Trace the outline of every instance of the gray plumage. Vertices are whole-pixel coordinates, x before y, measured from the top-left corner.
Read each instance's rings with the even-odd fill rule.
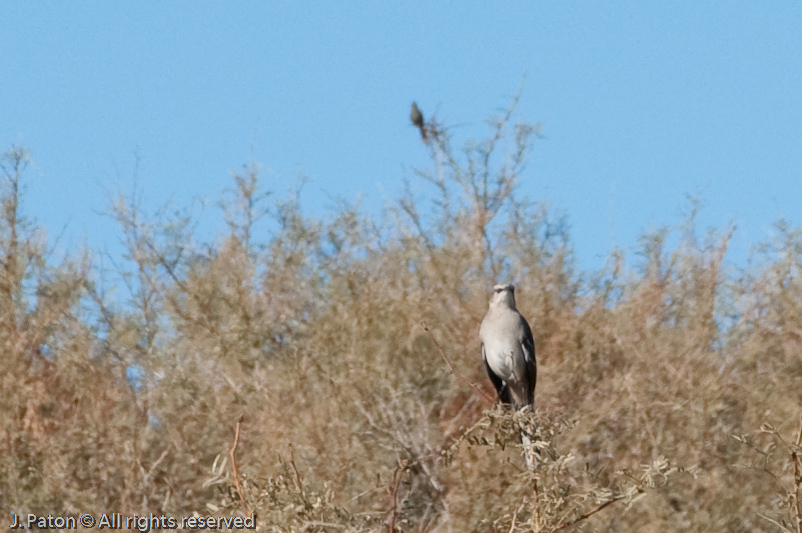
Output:
[[[415,102],[411,103],[410,119],[412,124],[419,128],[421,133],[422,138],[425,142],[427,139],[426,129],[423,115]]]
[[[480,336],[483,360],[489,377],[495,388],[501,403],[510,404],[516,409],[528,406],[533,409],[536,378],[536,368],[534,343],[530,327],[516,307],[513,284],[494,286],[494,293],[490,299],[489,308],[480,327]],[[530,470],[535,468],[533,453],[539,453],[538,449],[533,446],[531,436],[531,428],[528,424],[520,423],[520,434],[525,461]]]
[[[513,284],[495,286],[489,305],[489,309],[480,327],[480,336],[483,360],[489,377],[497,392],[499,399],[504,403],[512,404],[516,408],[534,405],[534,393],[536,381],[536,368],[534,343],[530,327],[516,307]]]

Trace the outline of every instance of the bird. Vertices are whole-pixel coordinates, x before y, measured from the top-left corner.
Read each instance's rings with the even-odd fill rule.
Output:
[[[534,342],[530,327],[526,320],[517,309],[514,292],[514,284],[499,284],[494,286],[494,291],[489,303],[489,308],[482,322],[479,333],[482,346],[482,358],[489,377],[502,404],[511,404],[516,410],[534,406],[534,394],[536,382],[536,367]],[[520,436],[524,451],[524,458],[529,469],[534,469],[533,450],[530,430],[526,424],[520,424]],[[533,449],[539,455],[539,449]]]
[[[480,338],[482,346],[482,355],[485,368],[501,402],[505,404],[512,404],[516,409],[534,405],[534,393],[536,382],[536,367],[534,342],[530,327],[526,320],[516,308],[514,284],[500,284],[494,286],[494,292],[489,303],[489,308],[480,326]]]
[[[427,138],[426,129],[423,115],[416,103],[417,102],[412,102],[411,106],[410,117],[411,123],[420,129],[422,139],[426,142]]]

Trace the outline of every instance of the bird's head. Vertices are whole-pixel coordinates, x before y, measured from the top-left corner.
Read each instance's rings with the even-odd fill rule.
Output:
[[[423,125],[424,121],[422,113],[416,103],[417,102],[412,102],[411,106],[410,117],[411,120],[414,125],[419,127]]]
[[[515,290],[514,285],[510,284],[499,284],[494,286],[494,292],[490,300],[490,307],[502,305],[514,310],[516,309],[514,292]]]

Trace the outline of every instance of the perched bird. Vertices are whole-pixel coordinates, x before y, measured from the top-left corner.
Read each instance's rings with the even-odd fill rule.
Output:
[[[411,105],[410,117],[412,124],[419,128],[421,133],[422,138],[425,142],[427,139],[426,128],[422,112],[420,110],[414,101]]]
[[[512,405],[517,409],[534,403],[534,393],[536,381],[536,368],[534,343],[530,327],[525,319],[517,310],[515,300],[513,284],[494,285],[494,292],[489,303],[489,309],[480,327],[480,336],[483,360],[489,377],[495,388],[501,402]]]
[[[528,323],[516,308],[513,284],[494,285],[494,292],[489,303],[489,309],[480,327],[480,336],[483,360],[489,377],[497,392],[499,400],[503,403],[512,405],[516,409],[534,405],[534,393],[536,381],[536,372],[535,351],[533,337]],[[539,450],[533,447],[531,437],[531,428],[527,428],[527,424],[520,424],[520,436],[524,451],[524,457],[528,468],[534,468],[533,452],[540,454]]]

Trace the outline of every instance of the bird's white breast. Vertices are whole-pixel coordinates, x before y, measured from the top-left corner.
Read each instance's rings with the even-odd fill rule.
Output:
[[[521,348],[517,343],[513,344],[501,342],[486,344],[485,349],[488,364],[495,374],[507,382],[514,381],[516,376],[522,376],[524,369],[524,360],[521,352]]]
[[[526,374],[525,361],[522,348],[515,331],[502,332],[502,334],[492,335],[485,334],[484,327],[480,330],[480,337],[484,346],[487,362],[493,372],[504,381],[511,384],[516,382]],[[517,325],[518,321],[517,312],[515,318],[506,323]]]

